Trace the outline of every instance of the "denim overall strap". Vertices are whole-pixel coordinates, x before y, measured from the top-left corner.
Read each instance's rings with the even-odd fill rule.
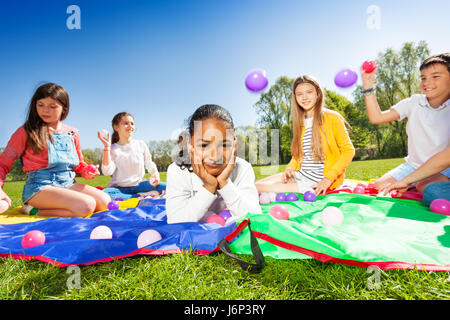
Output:
[[[75,173],[72,169],[80,164],[74,141],[75,130],[71,132],[57,133],[51,133],[53,139],[53,143],[47,138],[48,160],[48,164],[47,168],[27,172],[27,179],[23,189],[22,198],[23,203],[25,204],[36,194],[41,191],[43,187],[50,186],[69,188],[74,184]]]
[[[70,131],[72,132],[51,133],[53,140],[53,144],[49,139],[47,140],[48,152],[48,168],[57,168],[61,170],[70,170],[79,165],[79,158],[76,149],[74,141],[74,135],[77,131]]]

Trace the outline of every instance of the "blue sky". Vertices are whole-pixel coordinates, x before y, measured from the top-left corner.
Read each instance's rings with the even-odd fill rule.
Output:
[[[450,1],[445,0],[409,1],[349,1],[255,0],[113,1],[98,1],[64,0],[44,1],[0,0],[0,114],[2,121],[0,128],[0,146],[5,146],[13,132],[24,123],[29,101],[36,88],[46,82],[56,82],[67,89],[71,102],[71,109],[66,123],[79,129],[83,148],[103,147],[96,136],[97,129],[111,129],[110,121],[117,112],[126,111],[134,115],[137,128],[135,138],[147,141],[169,139],[184,124],[184,120],[199,106],[206,103],[220,104],[231,112],[236,125],[254,125],[257,119],[253,106],[260,96],[245,89],[244,80],[249,70],[259,68],[266,70],[270,87],[282,74],[293,78],[302,74],[313,74],[324,87],[350,97],[353,89],[338,89],[332,81],[336,72],[347,66],[358,68],[365,59],[372,58],[389,47],[398,50],[404,42],[426,40],[432,53],[448,51]],[[78,5],[81,11],[81,30],[68,30],[66,20],[72,15],[66,13],[68,5]],[[369,29],[366,24],[371,15],[365,10],[375,4],[380,10],[380,29]]]

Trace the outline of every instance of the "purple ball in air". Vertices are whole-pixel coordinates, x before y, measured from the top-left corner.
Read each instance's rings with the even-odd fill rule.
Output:
[[[245,79],[245,84],[248,89],[253,92],[258,92],[264,90],[268,84],[268,79],[267,79],[265,70],[259,69],[252,69],[247,75]]]
[[[352,70],[348,68],[339,71],[335,76],[334,81],[337,86],[343,88],[352,87],[350,86],[354,85],[357,80],[357,73]]]
[[[276,201],[286,201],[286,194],[284,193],[278,193],[276,196]]]

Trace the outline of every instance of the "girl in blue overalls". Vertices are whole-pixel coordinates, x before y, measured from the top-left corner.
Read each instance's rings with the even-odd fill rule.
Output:
[[[76,173],[87,179],[92,179],[99,175],[98,169],[91,171],[84,159],[81,151],[79,131],[61,122],[67,117],[69,110],[69,98],[65,89],[57,84],[47,83],[37,89],[31,100],[26,122],[12,136],[6,148],[0,156],[0,198],[10,203],[10,199],[2,189],[3,181],[17,158],[21,157],[23,164],[23,169],[27,174],[26,182],[23,189],[22,199],[24,204],[21,210],[25,214],[45,216],[75,217],[73,216],[85,217],[97,211],[107,210],[107,205],[111,199],[107,194],[93,187],[78,183],[74,180]]]

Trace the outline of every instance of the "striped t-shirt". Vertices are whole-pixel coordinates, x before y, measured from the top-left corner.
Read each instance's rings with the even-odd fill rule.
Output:
[[[301,166],[299,170],[299,173],[306,178],[314,182],[318,182],[323,179],[323,175],[324,163],[323,161],[314,161],[313,156],[311,150],[312,130],[313,118],[306,118],[304,121],[305,128],[305,132],[303,138],[303,153],[304,155]]]

